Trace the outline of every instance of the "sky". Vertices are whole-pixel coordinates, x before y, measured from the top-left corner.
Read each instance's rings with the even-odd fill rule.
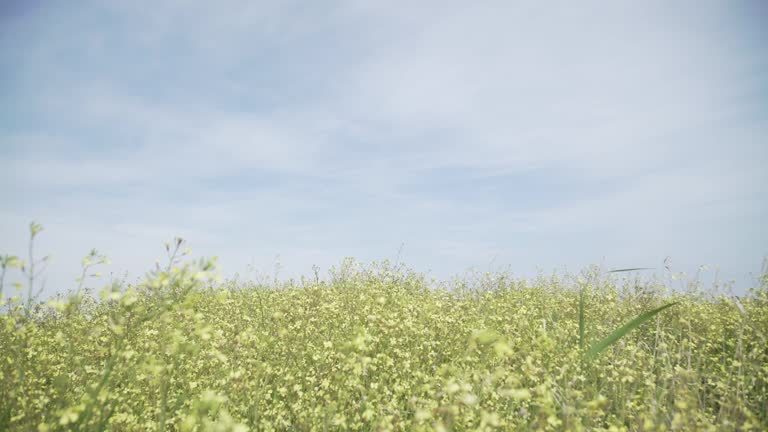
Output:
[[[10,0],[0,2],[0,253],[26,255],[29,221],[45,226],[35,245],[39,255],[51,254],[44,296],[75,288],[81,257],[94,247],[113,260],[103,271],[133,282],[164,255],[163,243],[177,235],[186,238],[195,256],[218,256],[223,274],[252,278],[265,274],[293,277],[339,264],[345,256],[362,261],[399,260],[440,280],[470,271],[509,271],[522,276],[578,270],[595,263],[605,268],[654,267],[661,273],[667,256],[673,270],[693,273],[704,264],[703,282],[732,281],[737,292],[754,285],[768,251],[768,49],[768,8],[763,1],[419,1],[330,0],[326,1],[30,1]]]

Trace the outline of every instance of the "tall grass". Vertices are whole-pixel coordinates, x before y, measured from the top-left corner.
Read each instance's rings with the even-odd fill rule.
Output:
[[[362,265],[350,260],[331,270],[329,277],[265,285],[215,281],[215,262],[208,260],[191,261],[181,239],[167,245],[168,265],[158,267],[139,285],[106,287],[96,299],[88,295],[86,281],[71,296],[44,303],[16,297],[7,302],[0,321],[0,430],[182,430],[186,431],[315,430],[766,430],[768,395],[768,287],[765,282],[740,301],[695,292],[671,294],[658,284],[651,295],[640,293],[612,278],[594,278],[576,285],[566,276],[525,280],[490,274],[483,281],[484,289],[432,286],[420,273],[385,263]],[[94,251],[84,259],[84,276],[107,261]],[[20,267],[18,258],[4,258],[2,270]]]
[[[586,353],[586,357],[591,358],[600,353],[631,331],[650,319],[662,311],[679,303],[680,302],[672,302],[652,310],[639,315],[624,325],[614,331],[604,339],[594,344]]]
[[[650,319],[662,311],[677,304],[679,302],[673,302],[639,315],[624,325],[618,328],[602,340],[594,344],[584,355],[588,358],[593,358],[631,331]],[[578,316],[579,322],[579,345],[580,349],[584,349],[585,337],[585,328],[586,324],[585,315],[585,306],[584,288],[582,287],[579,292],[579,312]],[[642,270],[650,270],[650,268],[644,267],[631,268],[612,270],[607,273],[615,273],[628,272]]]

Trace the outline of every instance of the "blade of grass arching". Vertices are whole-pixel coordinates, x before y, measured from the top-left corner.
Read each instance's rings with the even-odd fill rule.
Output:
[[[627,272],[645,270],[651,270],[655,268],[637,267],[639,268],[631,268],[619,269],[607,271],[607,273],[614,273]]]
[[[579,306],[579,346],[580,350],[583,350],[584,342],[585,323],[584,310],[584,288],[582,287],[580,291]]]
[[[584,355],[587,357],[594,357],[632,330],[662,311],[679,303],[680,302],[674,302],[665,305],[653,310],[644,313],[638,316],[623,326],[616,330],[604,339],[591,347],[589,351]]]

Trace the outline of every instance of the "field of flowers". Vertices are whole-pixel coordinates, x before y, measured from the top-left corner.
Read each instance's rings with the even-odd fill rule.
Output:
[[[661,284],[610,277],[593,270],[581,275],[520,280],[494,274],[441,289],[417,273],[385,264],[363,266],[346,260],[326,278],[265,285],[213,281],[214,262],[179,260],[172,244],[169,265],[149,273],[144,284],[106,288],[96,299],[82,293],[46,303],[27,303],[17,298],[5,303],[0,320],[0,429],[25,431],[72,430],[146,431],[368,430],[768,430],[768,290],[764,284],[740,300],[695,292],[672,294]],[[680,302],[652,317],[595,356],[586,356],[584,350],[642,313],[673,301]],[[95,252],[84,263],[84,269],[99,263]]]

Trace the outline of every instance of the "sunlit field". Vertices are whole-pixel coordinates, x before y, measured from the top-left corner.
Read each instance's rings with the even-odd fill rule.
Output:
[[[385,263],[362,265],[348,259],[330,271],[327,277],[265,284],[216,280],[215,260],[193,260],[180,240],[167,245],[169,258],[137,285],[116,284],[92,295],[89,276],[107,262],[95,251],[84,259],[81,288],[55,300],[27,301],[36,294],[35,258],[2,257],[3,276],[27,281],[19,287],[5,286],[0,320],[0,430],[74,430],[154,431],[389,430],[506,430],[716,431],[768,429],[768,285],[765,278],[746,297],[738,298],[698,288],[676,293],[659,281],[629,273],[607,274],[594,267],[577,274],[517,280],[501,274],[487,274],[440,284],[402,266]],[[41,230],[33,224],[32,240]]]

